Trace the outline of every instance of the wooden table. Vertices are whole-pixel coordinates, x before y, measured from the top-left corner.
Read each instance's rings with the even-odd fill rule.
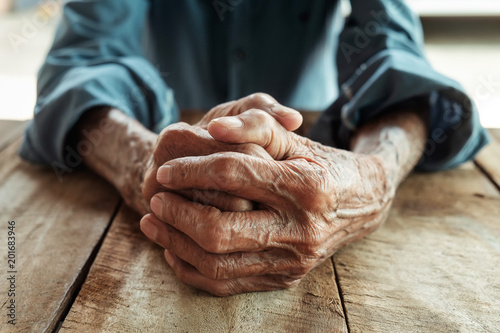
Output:
[[[113,188],[92,173],[77,171],[59,181],[52,168],[34,166],[22,161],[17,155],[23,123],[10,123],[3,121],[0,125],[0,246],[2,250],[0,268],[1,332],[222,332],[500,332],[500,130],[491,131],[495,140],[475,161],[454,170],[430,174],[413,174],[400,188],[389,218],[377,232],[339,252],[307,276],[299,286],[285,291],[254,293],[224,298],[214,297],[181,284],[164,261],[161,249],[143,236],[138,225],[140,217],[124,205]],[[9,277],[7,262],[7,244],[8,221],[15,221],[16,243],[15,285],[16,325],[7,325]]]

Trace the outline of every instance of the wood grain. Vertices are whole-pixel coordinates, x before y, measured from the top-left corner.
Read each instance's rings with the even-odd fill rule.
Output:
[[[500,129],[488,129],[492,140],[490,144],[483,149],[476,157],[475,161],[480,167],[497,185],[500,189]]]
[[[345,304],[348,323],[351,332],[498,332],[500,328],[500,222],[500,199],[497,189],[470,162],[459,169],[431,174],[414,174],[401,186],[388,220],[382,228],[368,237],[338,252],[333,258]]]
[[[28,121],[3,120],[2,120],[0,120],[0,152],[21,136],[28,122]]]
[[[17,155],[20,140],[0,153],[0,197],[1,269],[0,290],[2,294],[0,332],[42,332],[53,331],[72,300],[77,289],[83,282],[86,266],[95,248],[104,232],[119,201],[117,193],[101,179],[86,172],[75,172],[59,181],[52,169],[31,165],[21,160]],[[9,219],[16,221],[16,305],[17,323],[15,327],[7,324],[6,315],[7,311],[6,307],[8,284],[5,273],[7,269],[7,245],[5,236]]]
[[[125,207],[119,212],[111,227],[85,283],[69,314],[63,324],[60,332],[253,332],[347,332],[346,326],[335,280],[331,260],[314,270],[299,286],[289,290],[283,291],[244,294],[225,298],[219,298],[186,286],[179,282],[164,260],[161,249],[145,238],[140,231],[138,224],[140,218]]]

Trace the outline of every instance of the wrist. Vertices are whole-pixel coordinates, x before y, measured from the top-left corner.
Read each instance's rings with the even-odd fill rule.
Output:
[[[413,169],[418,162],[423,152],[426,136],[426,124],[420,112],[409,110],[404,110],[399,112],[386,115],[370,123],[363,126],[355,133],[351,142],[351,148],[353,152],[369,155],[379,164],[385,173],[388,184],[396,189],[402,181]]]
[[[141,135],[141,137],[129,132],[131,142],[127,147],[125,142],[123,147],[126,147],[124,157],[120,163],[122,166],[119,173],[118,180],[115,185],[125,202],[141,214],[146,214],[149,210],[149,204],[145,199],[142,193],[146,171],[152,162],[152,157],[156,136],[152,137],[148,135],[146,138]]]
[[[79,121],[76,128],[77,137],[80,142],[91,136],[100,140],[91,141],[91,148],[87,154],[81,156],[86,166],[110,182],[119,192],[127,204],[136,210],[142,213],[146,211],[148,206],[142,196],[141,190],[145,172],[148,161],[151,157],[156,139],[156,135],[145,128],[138,122],[116,109],[110,108],[101,108],[88,111]]]

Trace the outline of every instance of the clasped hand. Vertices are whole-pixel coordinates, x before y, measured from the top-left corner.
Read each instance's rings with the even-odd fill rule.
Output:
[[[281,289],[296,285],[309,272],[329,257],[342,246],[362,237],[379,226],[386,216],[394,195],[394,187],[389,181],[382,161],[374,155],[360,154],[325,146],[290,132],[301,125],[300,114],[279,104],[268,95],[256,94],[238,101],[224,104],[215,108],[196,126],[177,124],[169,126],[160,134],[144,184],[143,192],[153,211],[141,219],[141,230],[152,240],[165,249],[165,258],[181,281],[194,287],[222,296],[246,292]]]

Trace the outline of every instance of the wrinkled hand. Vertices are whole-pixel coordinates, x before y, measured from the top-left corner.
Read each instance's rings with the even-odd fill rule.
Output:
[[[252,109],[264,111],[270,115],[288,131],[293,131],[300,127],[303,119],[299,112],[295,110],[279,104],[272,96],[264,93],[256,93],[242,98],[236,101],[232,101],[221,104],[213,108],[195,125],[206,129],[211,121],[222,117],[235,116]],[[232,118],[225,118],[225,124],[231,121]]]
[[[221,152],[206,156],[177,158],[168,162],[158,170],[157,179],[161,185],[172,191],[203,189],[220,191],[256,202],[258,209],[241,212],[225,212],[215,207],[197,203],[171,192],[158,193],[150,200],[153,213],[146,215],[141,222],[141,228],[146,235],[165,249],[165,258],[182,282],[217,295],[230,295],[244,292],[279,289],[295,285],[310,271],[332,255],[336,250],[374,230],[383,222],[393,199],[395,186],[389,182],[382,160],[375,156],[355,153],[327,147],[287,131],[267,113],[259,110],[251,110],[235,117],[220,118],[206,126],[213,138],[226,143],[254,143],[265,149],[272,159],[240,152]]]
[[[152,154],[146,164],[147,166],[142,187],[142,194],[148,203],[153,195],[166,189],[157,182],[156,176],[158,168],[166,162],[176,158],[188,156],[204,156],[216,153],[233,151],[261,158],[271,158],[262,147],[251,143],[240,145],[219,142],[209,135],[206,129],[210,121],[219,117],[236,115],[251,109],[262,110],[275,118],[287,130],[296,130],[302,124],[302,116],[296,111],[281,105],[269,95],[261,93],[256,93],[238,100],[222,104],[215,107],[206,114],[200,122],[193,126],[183,123],[173,124],[164,129],[158,137]],[[212,190],[205,187],[194,189],[179,189],[179,193],[195,201],[217,207],[224,211],[243,211],[252,209],[252,202],[220,191]]]

